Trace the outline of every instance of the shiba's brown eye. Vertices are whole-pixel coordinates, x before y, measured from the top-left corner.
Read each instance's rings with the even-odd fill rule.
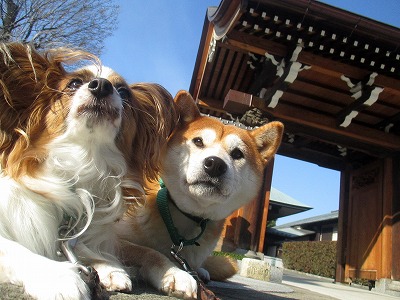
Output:
[[[204,147],[204,144],[202,138],[198,137],[196,137],[192,139],[192,141],[196,146],[200,148]]]
[[[83,85],[83,81],[80,79],[74,78],[76,79],[72,79],[69,83],[67,87],[69,90],[74,91],[78,89]]]
[[[236,160],[243,158],[244,158],[244,154],[243,153],[240,149],[236,148],[232,150],[231,154],[230,154],[233,159]]]

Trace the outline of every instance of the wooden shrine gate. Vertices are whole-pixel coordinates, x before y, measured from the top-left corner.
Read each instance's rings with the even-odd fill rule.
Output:
[[[314,0],[221,0],[219,7],[210,7],[207,11],[197,57],[189,90],[202,112],[229,122],[235,122],[239,120],[247,126],[257,126],[257,122],[247,122],[250,113],[264,119],[281,121],[285,126],[285,133],[278,154],[302,160],[341,172],[336,281],[344,282],[356,278],[376,280],[378,284],[400,280],[400,35],[400,29]],[[245,246],[249,249],[262,251],[261,241],[265,239],[265,225],[268,212],[270,180],[266,179],[264,190],[260,192],[260,198],[231,218],[236,222],[227,224],[226,236],[237,246]]]

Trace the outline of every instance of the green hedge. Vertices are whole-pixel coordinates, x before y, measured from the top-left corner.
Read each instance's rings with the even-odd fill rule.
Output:
[[[241,254],[234,253],[228,252],[217,251],[213,251],[213,255],[216,256],[225,256],[230,257],[237,260],[242,260],[245,256]]]
[[[333,241],[323,241],[319,242],[311,241],[312,242],[307,241],[305,242],[287,242],[283,243],[283,248],[282,259],[285,268],[307,273],[331,278],[335,278],[336,258],[336,248],[337,242]]]

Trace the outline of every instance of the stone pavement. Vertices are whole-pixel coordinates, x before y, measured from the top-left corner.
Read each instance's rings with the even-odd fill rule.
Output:
[[[248,278],[237,275],[225,282],[211,282],[208,286],[215,294],[223,300],[282,300],[286,299],[309,300],[331,300],[335,299],[350,300],[399,300],[400,298],[375,293],[366,289],[355,288],[347,285],[338,284],[334,284],[332,280],[309,275],[288,270],[285,269],[282,284],[267,282]],[[135,288],[132,294],[115,293],[110,295],[110,300],[167,300],[176,299],[161,294],[146,284],[134,281]],[[26,296],[22,294],[22,288],[6,284],[0,284],[0,300],[6,300],[16,299],[31,300]]]
[[[289,270],[285,270],[284,272],[282,284],[287,286],[301,288],[322,295],[329,298],[320,298],[322,299],[326,299],[355,300],[389,300],[400,299],[399,297],[381,294],[373,291],[369,291],[367,287],[356,287],[345,284],[337,283],[333,283],[333,279],[324,278]]]
[[[211,282],[208,286],[215,294],[223,300],[258,300],[265,299],[269,300],[292,299],[306,300],[335,299],[330,297],[323,297],[319,294],[302,288],[292,287],[285,284],[274,283],[257,280],[240,276],[241,275],[236,275],[226,282]]]

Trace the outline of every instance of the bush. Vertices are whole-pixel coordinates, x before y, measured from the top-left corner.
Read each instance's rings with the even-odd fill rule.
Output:
[[[331,278],[335,278],[336,260],[336,248],[337,242],[333,241],[323,241],[319,242],[311,241],[305,242],[287,242],[283,243],[283,251],[282,258],[285,268],[307,273]]]
[[[241,254],[227,252],[217,251],[213,251],[213,255],[216,256],[223,256],[230,257],[237,260],[242,260],[245,256]]]

